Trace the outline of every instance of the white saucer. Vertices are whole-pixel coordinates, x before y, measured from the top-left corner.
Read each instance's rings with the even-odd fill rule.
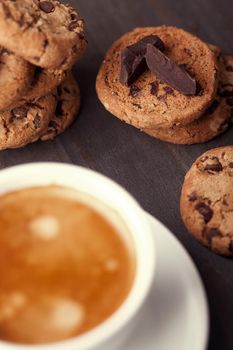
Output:
[[[204,350],[207,346],[209,323],[207,301],[204,289],[200,278],[196,268],[187,252],[175,237],[162,224],[156,223],[161,226],[160,232],[154,231],[157,247],[157,268],[156,275],[153,287],[143,311],[142,318],[140,322],[125,345],[123,350]],[[146,214],[153,228],[157,220],[150,215]]]

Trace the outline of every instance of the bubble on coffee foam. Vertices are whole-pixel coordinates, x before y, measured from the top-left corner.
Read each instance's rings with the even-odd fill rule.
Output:
[[[19,309],[24,306],[26,302],[26,298],[24,294],[20,292],[15,292],[11,293],[6,297],[4,301],[4,305],[1,307],[0,314],[0,320],[8,319],[12,318]]]
[[[116,259],[112,258],[110,259],[108,259],[105,263],[105,269],[110,272],[115,272],[119,267],[119,263]]]
[[[43,215],[36,218],[29,223],[30,230],[39,238],[43,239],[44,240],[51,240],[55,238],[59,233],[59,226],[60,226],[58,221],[55,217]]]
[[[81,304],[69,299],[57,299],[53,307],[50,318],[51,325],[57,329],[57,330],[69,332],[80,327],[83,322],[85,318],[85,311]]]

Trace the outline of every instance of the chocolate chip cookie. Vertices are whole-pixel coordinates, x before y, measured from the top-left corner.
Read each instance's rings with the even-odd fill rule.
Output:
[[[73,76],[71,72],[70,72],[67,77],[64,81],[57,89],[57,103],[55,112],[49,123],[48,127],[45,133],[41,136],[41,140],[45,141],[54,139],[58,135],[65,131],[74,121],[76,118],[80,108],[80,92],[79,87]]]
[[[68,69],[74,62],[77,58],[81,56],[86,46],[86,41],[84,35],[84,24],[78,13],[70,5],[65,5],[56,0],[43,1],[35,0],[25,0],[17,1],[5,0],[0,2],[0,45],[10,50],[33,64],[45,68],[58,69]]]
[[[210,105],[214,98],[216,92],[218,80],[218,67],[215,56],[207,45],[199,39],[181,29],[163,26],[162,27],[138,28],[126,34],[115,42],[106,55],[99,72],[97,78],[96,86],[98,97],[107,110],[122,120],[136,127],[143,129],[157,127],[172,127],[175,125],[185,125],[200,117]],[[176,63],[176,69],[179,65],[179,75],[182,67],[196,82],[197,87],[195,96],[188,96],[177,90],[161,79],[161,75],[157,76],[148,69],[143,72],[134,83],[129,86],[123,85],[120,81],[120,77],[122,61],[122,52],[130,45],[134,44],[143,38],[152,35],[157,35],[162,41],[165,47],[164,52],[168,58]],[[157,49],[150,48],[152,51]]]
[[[5,49],[1,48],[0,51],[0,110],[6,109],[10,107],[13,102],[21,97],[27,90],[31,83],[33,79],[35,67],[30,64],[23,59],[10,52]]]
[[[68,73],[67,71],[62,70],[58,69],[54,70],[50,69],[45,69],[37,67],[36,68],[34,76],[32,83],[28,87],[28,89],[25,95],[20,98],[19,100],[15,99],[11,105],[11,108],[14,108],[23,104],[31,100],[35,100],[53,91],[56,87],[62,83],[62,82],[66,77]]]
[[[41,98],[35,102],[29,102],[17,108],[7,111],[0,113],[0,149],[15,148],[21,147],[25,145],[38,139],[43,132],[47,129],[49,122],[51,118],[54,113],[56,105],[56,94],[54,93]]]
[[[152,136],[161,140],[176,144],[192,144],[205,142],[212,139],[226,130],[232,120],[233,114],[233,97],[229,97],[233,94],[233,68],[231,72],[228,67],[233,67],[233,56],[219,56],[220,66],[220,77],[217,95],[211,105],[207,110],[202,117],[196,120],[191,123],[181,127],[174,126],[170,128],[160,128],[144,129],[143,131],[151,136]]]
[[[193,236],[199,240],[204,245],[208,247],[215,252],[222,255],[233,257],[233,145],[226,147],[222,147],[210,150],[205,153],[196,160],[186,175],[181,194],[180,204],[181,216],[187,228]]]

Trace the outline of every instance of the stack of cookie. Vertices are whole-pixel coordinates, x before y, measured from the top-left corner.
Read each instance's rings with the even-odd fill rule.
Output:
[[[71,6],[62,4],[56,0],[43,1],[35,0],[27,0],[15,1],[5,0],[0,2],[0,99],[0,149],[21,147],[38,139],[47,140],[52,139],[66,129],[76,117],[80,104],[80,97],[79,88],[71,72],[72,65],[80,58],[86,47],[86,41],[84,35],[84,24],[78,13]]]
[[[207,44],[184,30],[173,27],[162,26],[160,27],[138,28],[118,39],[108,51],[100,69],[97,79],[96,86],[98,96],[107,110],[120,119],[138,128],[153,137],[169,142],[179,144],[190,144],[206,142],[226,130],[231,120],[233,103],[233,57],[223,56],[218,48]]]

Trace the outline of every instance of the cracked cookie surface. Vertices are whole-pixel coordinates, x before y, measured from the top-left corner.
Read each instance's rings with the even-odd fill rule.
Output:
[[[164,26],[160,27],[137,28],[131,32],[124,35],[114,43],[107,53],[98,74],[96,84],[96,88],[99,99],[107,110],[120,119],[138,128],[169,127],[176,125],[185,125],[200,117],[209,106],[214,98],[216,92],[218,80],[218,67],[215,56],[206,44],[191,34],[177,28]],[[119,80],[121,65],[121,55],[124,48],[137,42],[144,37],[150,35],[158,35],[164,43],[165,47],[164,53],[170,58],[180,65],[184,65],[190,75],[194,76],[198,84],[198,90],[196,96],[186,96],[164,83],[148,70],[141,75],[130,87],[121,84]]]
[[[233,146],[227,146],[209,150],[198,158],[194,163],[186,175],[181,193],[180,206],[181,214],[183,221],[190,233],[204,245],[208,247],[215,252],[222,255],[233,257]]]
[[[84,24],[78,13],[70,5],[65,5],[56,0],[43,1],[35,0],[23,0],[19,1],[5,0],[0,0],[0,44],[33,64],[45,68],[51,68],[68,69],[82,54],[86,47],[86,42],[84,34]]]
[[[232,120],[233,114],[233,97],[229,97],[233,92],[233,56],[223,56],[219,58],[220,64],[220,76],[217,95],[213,102],[203,116],[189,124],[181,127],[161,128],[147,129],[141,130],[150,135],[164,141],[176,144],[192,144],[206,142],[212,139],[225,131]],[[232,67],[232,71],[230,71],[230,67]]]
[[[71,72],[69,72],[68,76],[63,82],[57,89],[57,103],[55,112],[49,123],[48,127],[45,133],[41,136],[41,140],[45,141],[54,139],[58,135],[65,131],[74,121],[76,118],[80,108],[80,90],[78,85]]]
[[[36,141],[47,128],[49,122],[51,118],[54,113],[56,104],[56,94],[54,93],[41,98],[34,102],[29,102],[17,108],[7,111],[0,113],[0,148],[1,150],[9,148],[16,148],[24,146],[29,143]]]
[[[11,106],[12,102],[20,98],[26,92],[32,81],[34,76],[35,67],[29,63],[12,53],[2,48],[0,48],[0,102],[0,110],[6,109]]]

